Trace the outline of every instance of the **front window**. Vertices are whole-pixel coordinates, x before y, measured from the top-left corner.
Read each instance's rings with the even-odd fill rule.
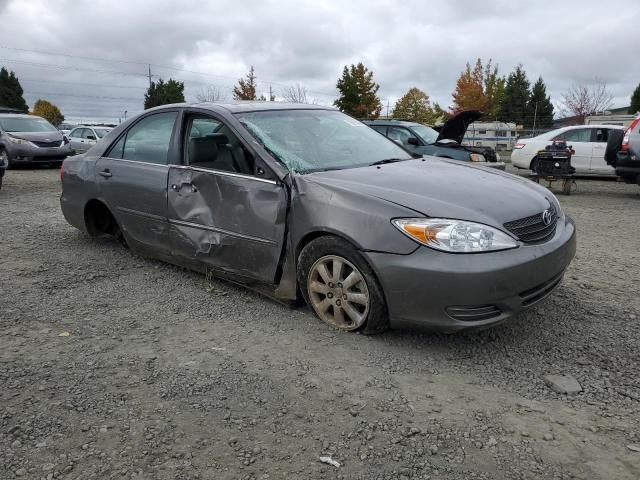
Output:
[[[252,112],[239,114],[238,118],[251,134],[288,168],[293,171],[303,173],[316,171],[359,167],[388,159],[407,159],[411,156],[403,149],[362,123],[340,112],[339,111],[315,110],[287,110]]]
[[[43,118],[35,117],[8,117],[0,119],[0,125],[4,131],[11,132],[57,132],[56,128]]]
[[[426,126],[415,126],[410,129],[427,144],[431,144],[435,143],[439,135],[437,131],[430,127]]]

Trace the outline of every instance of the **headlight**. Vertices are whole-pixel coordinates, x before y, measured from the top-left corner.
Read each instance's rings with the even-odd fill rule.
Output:
[[[481,154],[471,153],[470,156],[470,160],[473,162],[484,162],[486,161],[484,156]]]
[[[7,134],[7,139],[12,143],[16,144],[27,145],[31,144],[31,142],[27,140],[21,139]]]
[[[519,245],[513,238],[501,231],[486,225],[460,220],[436,218],[410,218],[392,220],[393,225],[406,235],[425,246],[442,251],[456,253],[474,253],[496,251],[515,248]]]

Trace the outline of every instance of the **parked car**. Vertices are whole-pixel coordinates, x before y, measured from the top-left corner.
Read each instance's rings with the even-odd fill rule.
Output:
[[[462,145],[463,139],[468,126],[483,115],[477,111],[466,111],[452,117],[437,132],[434,128],[419,123],[399,120],[375,120],[363,122],[375,130],[391,139],[413,153],[419,155],[430,155],[464,161],[469,161],[504,170],[506,165],[500,161],[493,148],[485,146],[468,146]]]
[[[5,156],[1,155],[0,156],[0,190],[2,187],[3,179],[6,171],[7,165]]]
[[[80,153],[85,152],[95,145],[102,138],[113,129],[109,127],[87,126],[81,126],[75,128],[69,132],[68,138],[71,146],[75,153]]]
[[[76,125],[68,123],[64,123],[64,122],[59,125],[58,126],[58,130],[60,130],[64,135],[68,135],[72,129],[76,127]]]
[[[403,148],[349,116],[329,107],[271,102],[240,102],[229,104],[169,105],[153,108],[119,126],[86,154],[68,158],[63,164],[61,206],[65,218],[72,225],[93,236],[111,234],[125,242],[132,251],[243,283],[285,302],[295,302],[300,291],[318,317],[338,329],[371,333],[384,330],[392,319],[419,322],[448,331],[493,325],[542,300],[558,285],[576,250],[575,226],[548,189],[516,176],[464,162],[429,157],[413,158]]]
[[[616,131],[615,135],[610,135],[605,156],[607,163],[613,168],[615,168],[615,173],[627,183],[640,184],[640,116],[639,114],[625,131]]]
[[[547,145],[552,145],[554,141],[564,141],[572,147],[573,153],[571,162],[577,174],[586,175],[590,174],[608,176],[615,176],[615,170],[604,161],[605,150],[610,132],[625,129],[621,126],[613,125],[584,125],[564,127],[534,137],[518,140],[511,155],[511,161],[514,166],[523,169],[533,169],[537,152],[544,149]]]
[[[0,114],[0,157],[8,168],[18,164],[43,164],[60,165],[67,156],[73,154],[68,141],[60,131],[43,118],[37,116],[22,114]]]

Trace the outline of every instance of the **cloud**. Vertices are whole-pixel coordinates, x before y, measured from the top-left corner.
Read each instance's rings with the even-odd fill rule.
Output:
[[[331,104],[335,96],[335,83],[344,65],[362,60],[374,72],[383,101],[392,103],[413,85],[425,90],[433,100],[449,106],[456,78],[467,61],[492,58],[505,75],[521,62],[532,82],[542,75],[553,98],[557,99],[573,82],[592,83],[596,77],[607,80],[618,107],[628,104],[629,96],[640,79],[640,64],[634,61],[630,41],[640,22],[640,4],[635,0],[622,0],[614,7],[587,0],[519,2],[500,0],[481,2],[474,0],[444,1],[392,0],[315,1],[273,0],[240,2],[231,0],[170,2],[157,0],[130,2],[95,0],[91,2],[33,0],[29,2],[0,0],[0,23],[4,26],[0,63],[17,72],[30,105],[40,96],[57,103],[68,118],[114,120],[124,114],[141,111],[150,63],[153,77],[176,78],[184,82],[188,99],[208,85],[215,85],[230,99],[232,85],[254,65],[261,91],[280,92],[284,86],[300,82],[319,103]]]

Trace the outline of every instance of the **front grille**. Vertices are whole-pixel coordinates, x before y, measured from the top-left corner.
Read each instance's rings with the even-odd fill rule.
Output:
[[[446,311],[449,316],[457,320],[466,321],[476,321],[485,320],[500,316],[502,312],[497,306],[491,305],[486,305],[484,306],[455,306],[447,307]]]
[[[558,286],[562,279],[564,272],[557,276],[537,286],[519,294],[520,298],[521,298],[523,307],[528,307],[536,303],[544,298],[548,295]]]
[[[548,225],[543,220],[544,212],[517,220],[503,224],[505,228],[512,233],[521,241],[527,243],[531,243],[542,242],[550,238],[555,233],[558,217],[558,213],[552,204],[548,210],[551,216]]]
[[[62,141],[45,142],[39,141],[32,141],[32,143],[39,147],[44,148],[59,147],[63,145]]]

